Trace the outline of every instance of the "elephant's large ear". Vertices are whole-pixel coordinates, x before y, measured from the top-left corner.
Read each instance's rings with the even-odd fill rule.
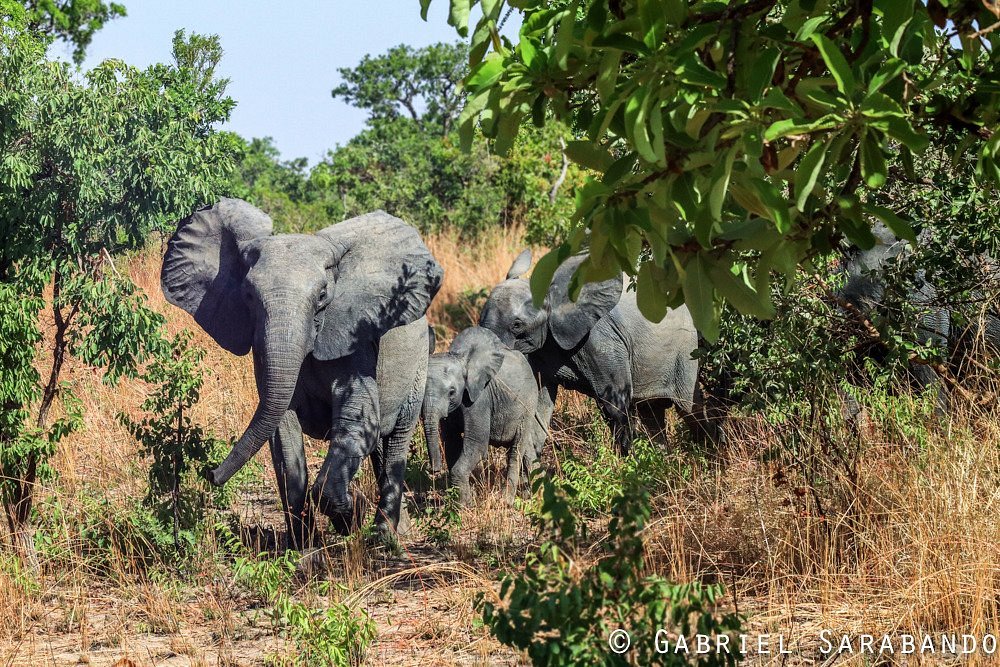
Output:
[[[271,235],[273,221],[263,212],[243,200],[224,198],[213,206],[202,208],[180,222],[168,245],[161,271],[161,287],[168,302],[189,312],[198,324],[222,347],[237,355],[243,355],[250,351],[254,328],[253,315],[241,298],[241,284],[247,271],[240,257],[238,246],[241,242]]]
[[[377,340],[388,330],[410,323],[422,317],[441,285],[443,271],[423,242],[415,229],[383,211],[377,211],[335,224],[320,231],[317,235],[327,240],[333,246],[332,269],[334,280],[313,351],[316,359],[327,360],[343,357]]]
[[[573,275],[586,256],[577,255],[564,262],[555,272],[546,297],[546,304],[549,311],[549,328],[556,341],[562,349],[570,350],[576,347],[589,333],[593,326],[616,306],[621,297],[623,286],[623,278],[620,272],[613,278],[598,282],[588,283],[583,286],[575,302],[569,299],[569,285]]]
[[[530,248],[524,250],[516,257],[509,270],[507,275],[507,279],[514,279],[519,278],[530,269],[532,258],[532,253]]]
[[[476,403],[482,392],[500,370],[504,359],[504,345],[493,331],[479,327],[473,327],[458,333],[448,352],[461,358],[465,369],[465,390],[470,403]]]

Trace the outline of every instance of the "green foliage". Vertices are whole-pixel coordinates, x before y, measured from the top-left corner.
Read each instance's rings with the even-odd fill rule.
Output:
[[[614,501],[608,539],[593,547],[587,539],[586,525],[573,514],[571,503],[576,490],[538,474],[532,485],[543,498],[536,523],[544,542],[538,553],[528,554],[522,572],[503,575],[499,605],[480,599],[484,622],[494,636],[504,644],[527,652],[534,665],[615,665],[638,664],[682,665],[687,664],[712,665],[735,664],[739,647],[734,637],[740,630],[741,620],[736,614],[716,615],[716,600],[724,593],[720,584],[672,584],[660,576],[649,572],[645,561],[642,534],[650,518],[649,493],[641,487],[630,487]],[[711,651],[703,655],[670,652],[660,653],[655,649],[663,644],[661,629],[690,638],[695,633],[718,636],[728,634],[731,653]],[[607,642],[612,631],[623,628],[631,634],[631,650],[623,654],[612,653]],[[597,557],[592,566],[580,567],[581,559]]]
[[[457,487],[449,487],[440,503],[426,505],[422,513],[415,517],[415,522],[427,539],[441,546],[445,546],[450,543],[455,533],[460,530],[462,525],[460,509],[459,494]]]
[[[462,100],[458,85],[467,70],[467,50],[463,44],[436,43],[420,49],[401,44],[380,55],[374,56],[367,55],[354,68],[337,68],[343,82],[331,91],[334,98],[340,97],[353,106],[370,111],[369,122],[373,124],[407,115],[426,132],[437,134],[448,134],[457,116]]]
[[[570,453],[560,463],[565,487],[573,490],[566,498],[572,509],[586,516],[602,516],[608,513],[616,501],[622,497],[628,488],[662,488],[673,480],[679,479],[683,472],[668,457],[664,450],[644,439],[634,440],[629,456],[623,458],[616,453],[611,443],[604,439],[591,439],[596,449],[592,456],[582,458]]]
[[[360,664],[367,649],[376,636],[375,625],[365,611],[358,613],[351,607],[338,601],[317,609],[293,598],[291,593],[299,554],[290,551],[272,559],[263,554],[256,558],[237,556],[233,568],[236,582],[272,606],[268,613],[274,629],[290,639],[293,648],[279,656],[269,656],[268,664],[299,667],[349,667]],[[331,594],[329,581],[311,583],[314,592],[327,597]],[[340,584],[335,590],[342,594],[346,589]]]
[[[279,595],[274,602],[272,619],[276,626],[281,627],[293,644],[292,653],[273,661],[277,664],[299,667],[351,667],[361,664],[366,651],[376,636],[376,626],[364,611],[357,615],[350,607],[336,601],[326,608],[314,609],[285,595]]]
[[[466,52],[460,45],[437,45],[423,49],[398,47],[381,56],[367,57],[355,68],[342,71],[346,81],[334,93],[370,113],[367,128],[343,146],[338,146],[310,171],[304,158],[283,162],[269,139],[256,139],[243,145],[244,155],[232,189],[270,213],[280,231],[308,232],[375,209],[384,209],[427,233],[449,228],[458,230],[467,238],[475,238],[481,231],[499,226],[525,225],[529,242],[547,244],[563,240],[569,229],[574,195],[584,180],[584,170],[564,160],[561,147],[570,135],[557,124],[521,136],[506,159],[494,155],[480,136],[470,153],[463,152],[449,120],[461,99],[456,87],[465,70]]]
[[[152,231],[161,229],[226,189],[235,147],[231,137],[214,131],[228,116],[234,103],[222,95],[224,83],[210,81],[193,64],[211,65],[215,56],[198,60],[194,52],[218,44],[216,38],[175,39],[175,60],[189,62],[181,68],[157,64],[143,71],[111,60],[77,78],[67,64],[45,60],[45,42],[26,26],[24,13],[0,15],[0,239],[0,294],[19,297],[0,301],[0,351],[5,370],[0,405],[0,490],[12,534],[20,536],[21,548],[31,553],[29,526],[34,485],[52,472],[46,465],[56,442],[81,422],[76,404],[63,389],[60,372],[70,354],[105,369],[105,382],[136,374],[141,363],[157,346],[162,318],[147,306],[143,295],[114,267],[114,256],[142,246]],[[43,307],[51,308],[50,368],[43,379],[36,370],[42,341],[37,319]],[[68,417],[50,421],[50,409],[62,394]],[[97,7],[98,3],[73,2],[43,7]],[[45,286],[51,286],[51,301],[42,298]]]
[[[74,46],[73,58],[76,63],[81,63],[94,34],[102,28],[106,22],[126,15],[126,10],[122,4],[100,0],[0,0],[0,16],[11,16],[20,17],[32,32],[42,37],[62,39]]]
[[[140,407],[150,415],[138,422],[121,414],[119,419],[142,446],[142,451],[152,458],[148,478],[149,484],[146,503],[163,526],[172,528],[174,550],[181,555],[193,547],[205,514],[208,488],[198,469],[208,462],[212,450],[226,447],[191,419],[190,412],[199,399],[204,379],[201,366],[205,350],[190,345],[190,332],[185,331],[170,342],[169,349],[162,351],[149,365],[142,379],[155,387]]]
[[[842,236],[861,247],[872,246],[871,222],[878,218],[903,235],[912,235],[904,218],[874,201],[890,177],[890,164],[906,170],[921,159],[936,131],[954,132],[973,158],[976,187],[991,190],[1000,178],[1000,136],[992,131],[997,122],[998,32],[990,28],[997,18],[991,7],[969,0],[948,3],[882,0],[867,4],[760,0],[680,3],[673,0],[627,0],[609,5],[601,0],[551,0],[510,4],[524,15],[517,45],[498,38],[496,25],[506,3],[451,0],[451,23],[467,35],[470,7],[481,3],[483,14],[471,36],[468,100],[458,123],[467,146],[478,124],[502,155],[509,150],[525,119],[542,125],[549,113],[569,124],[579,136],[569,157],[601,174],[578,193],[576,217],[581,225],[558,254],[560,258],[586,246],[590,257],[578,271],[583,281],[620,269],[638,278],[641,310],[649,319],[660,320],[667,307],[686,302],[700,331],[710,340],[718,338],[721,304],[726,301],[746,316],[771,316],[771,270],[790,276],[805,259],[831,249]],[[535,281],[544,282],[548,274],[535,272]]]

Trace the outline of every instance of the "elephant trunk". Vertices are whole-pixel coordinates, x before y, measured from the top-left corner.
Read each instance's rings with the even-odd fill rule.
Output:
[[[425,406],[422,417],[423,419],[423,426],[431,472],[436,475],[442,471],[441,449],[439,433],[439,423],[440,419],[435,410]]]
[[[312,323],[312,318],[286,307],[279,313],[266,313],[263,328],[255,338],[255,345],[260,351],[262,367],[259,402],[250,423],[225,460],[216,468],[208,473],[208,479],[214,486],[222,486],[249,461],[274,434],[290,404],[293,396],[302,364],[307,352],[307,331],[302,322]]]

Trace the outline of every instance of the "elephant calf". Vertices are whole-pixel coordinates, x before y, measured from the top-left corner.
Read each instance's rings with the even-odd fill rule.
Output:
[[[551,414],[537,415],[539,390],[530,365],[524,355],[505,346],[492,331],[474,326],[460,333],[452,343],[448,352],[432,355],[428,363],[428,374],[423,404],[423,416],[428,452],[433,473],[441,472],[440,440],[443,440],[452,486],[458,486],[462,504],[471,500],[470,475],[484,457],[490,444],[508,447],[506,497],[511,502],[519,486],[521,467],[531,468],[540,453],[546,436],[544,425],[548,423]]]

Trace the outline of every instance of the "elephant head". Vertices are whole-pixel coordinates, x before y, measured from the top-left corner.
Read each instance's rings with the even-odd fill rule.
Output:
[[[623,280],[621,273],[607,280],[584,284],[575,301],[570,299],[569,287],[572,277],[584,259],[585,255],[576,255],[567,260],[556,270],[541,308],[534,307],[528,281],[521,277],[531,265],[531,250],[525,250],[514,261],[505,280],[493,289],[480,316],[480,325],[495,332],[504,344],[527,355],[542,348],[550,334],[562,350],[573,350],[587,338],[593,326],[616,306],[622,296]]]
[[[872,231],[876,244],[868,250],[855,250],[847,256],[844,266],[846,278],[841,294],[850,303],[866,312],[881,302],[884,295],[884,282],[879,274],[883,271],[890,270],[896,262],[910,251],[908,244],[898,238],[881,222],[873,227]]]
[[[201,327],[222,347],[239,356],[254,350],[259,401],[251,421],[224,462],[208,474],[213,484],[222,485],[271,438],[292,400],[302,363],[309,354],[320,360],[338,359],[373,346],[384,332],[420,318],[440,286],[442,271],[414,229],[384,212],[371,213],[329,227],[313,235],[292,234],[272,236],[272,222],[266,214],[242,200],[222,199],[218,204],[200,209],[179,223],[162,263],[161,286],[168,301],[190,313]]]
[[[447,353],[434,354],[429,358],[427,380],[422,410],[424,429],[432,473],[438,473],[442,470],[440,450],[439,425],[441,420],[464,403],[470,405],[477,401],[482,393],[499,371],[504,359],[502,342],[493,332],[479,327],[473,327],[463,331],[456,337]]]

